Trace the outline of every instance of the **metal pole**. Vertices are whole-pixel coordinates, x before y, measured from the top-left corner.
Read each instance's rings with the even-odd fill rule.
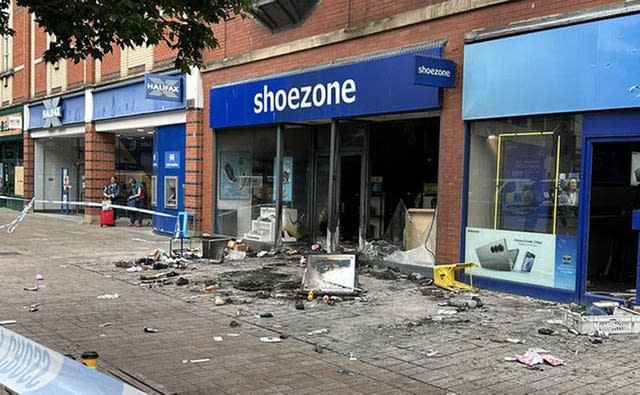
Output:
[[[338,133],[339,133],[337,121],[334,119],[331,123],[331,130],[329,166],[329,172],[328,205],[327,244],[327,252],[335,252],[338,247],[338,238],[337,231],[338,215],[337,211],[338,205],[336,200],[337,194],[337,177]]]
[[[282,243],[282,188],[283,154],[283,124],[278,123],[276,127],[276,155],[274,187],[275,189],[275,209],[276,215],[275,238],[274,242],[276,247],[280,247]]]
[[[367,122],[364,129],[364,137],[361,160],[360,211],[360,225],[358,242],[359,240],[359,250],[364,250],[366,241],[369,218],[371,185],[369,172],[370,166],[370,126]]]

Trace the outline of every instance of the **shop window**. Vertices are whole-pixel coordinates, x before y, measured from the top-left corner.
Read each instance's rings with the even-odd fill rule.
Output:
[[[170,208],[177,209],[178,205],[178,192],[177,194],[178,176],[164,176],[164,208]]]
[[[276,127],[272,126],[263,128],[233,129],[217,132],[218,161],[217,190],[216,232],[220,234],[264,242],[271,242],[275,240],[275,211],[274,174],[276,151]]]
[[[156,207],[157,205],[157,176],[152,176],[151,179],[150,201],[152,207]]]
[[[479,275],[553,287],[572,289],[575,281],[575,258],[578,217],[577,198],[580,179],[581,129],[581,115],[556,115],[552,116],[526,117],[476,122],[472,123],[469,142],[468,209],[465,249],[466,260],[480,263]]]

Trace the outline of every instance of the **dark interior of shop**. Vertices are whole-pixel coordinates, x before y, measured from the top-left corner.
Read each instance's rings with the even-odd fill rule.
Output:
[[[589,216],[589,227],[587,281],[587,291],[595,293],[614,293],[617,297],[635,294],[637,263],[637,232],[631,229],[631,210],[640,209],[640,170],[636,179],[635,169],[640,168],[640,143],[598,143],[593,145],[591,192]]]
[[[406,208],[435,208],[436,202],[436,188],[438,176],[439,128],[439,118],[427,118],[371,123],[371,177],[376,179],[381,183],[376,190],[372,190],[372,213],[382,213],[383,222],[380,228],[383,233],[387,229],[401,201]],[[369,226],[367,238],[382,238],[385,234],[375,234],[375,228]],[[371,215],[370,222],[375,219],[375,215]],[[372,189],[376,188],[376,184],[372,182]]]

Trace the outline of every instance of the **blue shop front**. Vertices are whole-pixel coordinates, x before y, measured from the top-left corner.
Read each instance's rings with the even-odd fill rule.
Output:
[[[589,302],[593,298],[638,301],[638,234],[632,223],[632,211],[640,208],[640,78],[637,72],[640,58],[639,14],[603,19],[494,39],[477,40],[466,45],[464,54],[463,117],[466,122],[465,202],[463,215],[462,256],[465,261],[480,264],[473,272],[473,281],[480,286],[555,300]]]
[[[387,238],[403,248],[403,228],[396,226],[393,235],[387,232],[398,208],[433,211],[437,187],[441,86],[451,86],[455,71],[453,63],[442,59],[443,43],[426,43],[416,47],[397,49],[313,67],[301,72],[274,75],[212,87],[210,93],[211,106],[210,125],[215,131],[214,225],[216,233],[260,243],[276,243],[303,240],[322,243],[332,252],[342,245],[362,248],[367,240]]]
[[[150,74],[127,83],[113,86],[104,86],[93,91],[93,118],[97,132],[115,134],[116,156],[114,173],[121,187],[124,202],[129,193],[128,179],[133,178],[142,183],[146,193],[145,208],[174,216],[184,208],[186,108],[186,79],[184,75],[176,73]],[[173,233],[175,224],[175,217],[152,215],[151,223],[155,232]]]

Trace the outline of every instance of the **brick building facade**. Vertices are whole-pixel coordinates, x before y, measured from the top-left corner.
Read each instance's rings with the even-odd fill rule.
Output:
[[[623,9],[628,2],[617,0],[541,1],[495,0],[399,1],[326,0],[314,3],[298,16],[275,27],[267,25],[278,20],[257,12],[255,18],[234,18],[213,27],[221,47],[203,54],[205,66],[197,77],[186,80],[184,105],[157,112],[175,115],[159,124],[135,120],[152,113],[121,113],[112,118],[97,118],[88,113],[61,128],[80,148],[68,156],[78,155],[78,180],[83,179],[85,193],[74,198],[94,202],[99,200],[102,187],[123,162],[119,156],[128,137],[154,154],[153,167],[146,176],[150,186],[161,187],[156,174],[158,149],[142,143],[143,137],[154,135],[154,145],[163,140],[161,127],[176,124],[183,125],[181,155],[184,160],[180,208],[195,212],[199,229],[208,233],[222,233],[220,227],[231,216],[244,215],[229,201],[256,198],[256,183],[272,184],[281,178],[271,169],[281,169],[289,154],[286,140],[281,151],[276,153],[276,138],[290,134],[287,128],[300,127],[316,140],[331,135],[333,119],[315,120],[303,126],[272,122],[272,130],[260,131],[273,145],[260,158],[251,158],[251,166],[262,166],[259,180],[251,167],[252,192],[245,196],[237,191],[224,198],[221,191],[222,165],[218,156],[228,140],[233,148],[226,151],[235,155],[243,151],[233,138],[245,132],[249,139],[263,138],[251,132],[259,127],[247,124],[240,130],[214,130],[210,123],[211,88],[301,73],[306,71],[394,56],[435,46],[441,48],[441,57],[455,62],[457,69],[454,88],[439,90],[440,100],[437,106],[407,113],[388,111],[343,119],[337,116],[335,122],[366,124],[367,143],[363,143],[359,165],[363,170],[362,193],[371,191],[370,178],[376,176],[375,166],[388,173],[396,170],[375,159],[375,143],[384,144],[390,133],[406,133],[410,147],[423,143],[422,154],[435,162],[406,162],[410,172],[435,172],[434,180],[426,176],[405,179],[420,186],[408,191],[394,191],[385,195],[383,228],[388,227],[401,196],[408,208],[429,208],[424,196],[434,183],[437,190],[437,263],[459,262],[463,259],[464,228],[467,223],[468,175],[466,169],[470,121],[463,117],[465,50],[481,36],[500,38],[562,26],[562,22],[546,25],[547,21],[569,16],[569,25],[605,18],[611,8],[622,8],[619,14],[634,13]],[[11,40],[11,71],[0,74],[5,88],[0,87],[3,109],[22,105],[27,113],[23,126],[24,198],[38,196],[37,190],[46,192],[47,186],[38,186],[38,179],[50,177],[35,156],[51,148],[36,147],[38,139],[57,137],[40,124],[35,134],[29,126],[37,105],[44,99],[86,97],[81,106],[95,114],[95,97],[124,83],[137,83],[145,74],[170,72],[174,55],[164,46],[126,50],[116,49],[101,61],[87,60],[76,64],[67,60],[49,66],[41,60],[48,39],[23,9],[14,6],[12,23],[17,32]],[[311,196],[299,194],[304,201],[294,212],[292,201],[274,201],[278,193],[264,186],[260,194],[260,199],[306,219],[308,229],[324,221]],[[373,213],[366,209],[372,201],[368,196],[355,205],[362,212],[356,237],[369,240],[381,236],[384,229],[368,228]],[[259,203],[248,203],[247,225],[231,236],[242,237],[259,217]],[[316,162],[307,169],[313,173],[323,171],[318,167],[325,155],[314,147],[310,153]],[[325,227],[347,222],[345,213],[337,209],[334,219],[329,218]],[[99,211],[95,208],[84,211],[88,222],[95,222]],[[397,148],[392,155],[402,157],[404,148]],[[313,189],[324,192],[326,185],[317,184]],[[435,155],[426,146],[437,146]],[[509,30],[513,24],[526,26]],[[250,151],[256,152],[263,148],[254,146]],[[392,181],[386,176],[382,185]],[[8,89],[11,97],[4,99]]]

